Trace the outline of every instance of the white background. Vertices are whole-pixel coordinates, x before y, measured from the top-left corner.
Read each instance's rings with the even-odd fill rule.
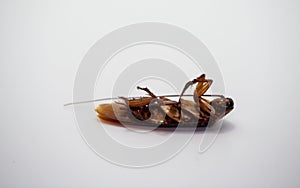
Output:
[[[173,1],[130,1],[0,1],[0,83],[1,93],[0,102],[1,106],[0,133],[0,187],[163,187],[300,187],[299,175],[300,171],[299,118],[299,87],[300,34],[300,4],[297,0],[281,1],[185,1],[180,3]],[[213,146],[202,155],[197,152],[201,133],[197,133],[187,147],[173,159],[155,167],[140,169],[133,169],[116,166],[98,157],[87,145],[81,137],[74,118],[72,108],[63,108],[63,104],[72,100],[72,92],[76,71],[84,55],[95,42],[106,34],[122,26],[145,21],[155,21],[173,24],[188,30],[205,43],[218,62],[226,85],[226,94],[233,97],[237,107],[226,119],[227,128],[222,130]]]

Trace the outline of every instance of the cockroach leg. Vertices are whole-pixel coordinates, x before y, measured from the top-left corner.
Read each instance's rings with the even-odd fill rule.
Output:
[[[201,82],[198,83],[194,92],[194,95],[197,96],[201,96],[209,89],[212,84],[213,81],[208,79],[206,80],[205,80]]]
[[[187,82],[182,91],[179,97],[178,102],[179,104],[180,102],[180,101],[183,95],[188,88],[194,84],[193,81],[188,81],[190,82]]]
[[[143,90],[148,93],[151,97],[156,98],[158,97],[152,93],[147,87],[142,88],[142,87],[137,86],[137,89]]]
[[[210,104],[210,101],[209,100],[202,97],[200,97],[200,100],[202,100],[209,104]]]
[[[216,113],[214,108],[210,103],[209,101],[203,100],[203,99],[202,97],[200,103],[204,104],[205,106],[205,108],[203,108],[205,111],[211,115],[214,115]]]
[[[179,104],[180,102],[180,101],[186,90],[191,86],[196,83],[198,83],[197,88],[199,84],[199,86],[201,86],[204,84],[202,83],[206,81],[205,76],[205,74],[200,75],[202,76],[197,77],[197,78],[192,80],[192,81],[187,82],[182,91],[179,97],[178,102]]]

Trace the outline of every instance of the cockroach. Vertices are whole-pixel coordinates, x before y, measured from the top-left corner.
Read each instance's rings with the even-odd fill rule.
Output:
[[[95,110],[100,119],[110,122],[116,122],[130,124],[140,126],[153,126],[165,128],[172,127],[179,127],[177,126],[186,127],[194,126],[201,127],[206,127],[215,123],[234,109],[234,101],[230,98],[226,98],[222,95],[209,95],[204,93],[210,88],[213,80],[205,78],[205,74],[202,75],[186,83],[180,95],[166,95],[158,96],[153,93],[146,87],[137,87],[137,89],[145,91],[149,96],[134,98],[118,97],[119,101],[107,104],[100,104]],[[193,94],[185,94],[185,92],[188,88],[197,83],[197,84]],[[184,96],[192,97],[192,100],[183,99]],[[171,100],[170,97],[178,97],[178,100]],[[214,98],[213,100],[209,100],[210,96]],[[100,101],[105,99],[92,100],[95,101]]]

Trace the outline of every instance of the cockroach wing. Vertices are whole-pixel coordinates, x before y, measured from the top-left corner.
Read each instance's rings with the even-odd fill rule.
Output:
[[[128,117],[128,111],[124,109],[124,105],[116,103],[111,103],[113,104],[101,104],[95,109],[98,114],[98,116],[99,118],[107,121],[118,122],[130,122],[130,120]]]

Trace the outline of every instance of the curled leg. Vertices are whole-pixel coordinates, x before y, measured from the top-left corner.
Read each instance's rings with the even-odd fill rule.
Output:
[[[191,81],[187,82],[182,91],[179,97],[178,103],[179,102],[180,102],[181,97],[182,97],[187,89],[191,86],[196,83],[198,83],[198,86],[201,82],[202,83],[206,80],[205,78],[205,74],[202,74],[202,75]]]
[[[196,100],[203,95],[204,95],[205,92],[209,89],[212,84],[213,81],[208,79],[205,79],[205,80],[198,83],[194,92],[194,100]]]

